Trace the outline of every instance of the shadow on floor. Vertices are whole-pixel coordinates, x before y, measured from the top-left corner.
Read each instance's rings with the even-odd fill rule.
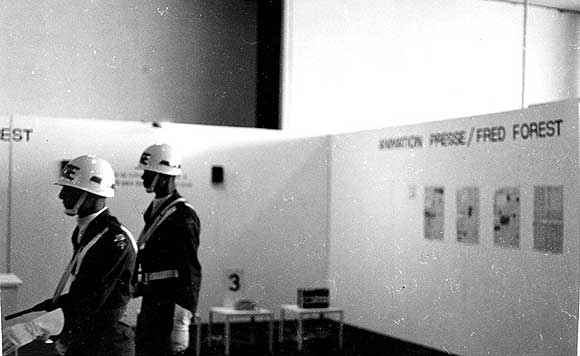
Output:
[[[283,342],[278,342],[278,326],[274,326],[273,356],[324,356],[328,355],[351,356],[450,356],[450,353],[439,351],[349,326],[345,324],[344,331],[344,344],[342,349],[338,349],[338,323],[328,320],[308,320],[305,324],[305,336],[304,347],[302,351],[297,350],[295,323],[287,321],[284,326],[284,338]],[[255,322],[257,323],[237,323],[232,325],[232,341],[230,351],[230,356],[268,355],[268,334],[267,323]],[[206,324],[202,326],[201,356],[224,356],[223,331],[223,324],[218,323],[213,326],[213,336],[211,346],[208,345]],[[58,356],[52,344],[47,344],[40,342],[34,342],[20,349],[17,356]],[[185,356],[195,356],[195,348],[186,352]],[[192,343],[196,339],[193,332],[191,337]]]

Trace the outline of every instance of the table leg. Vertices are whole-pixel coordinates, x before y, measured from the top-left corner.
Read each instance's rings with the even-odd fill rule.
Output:
[[[283,340],[284,325],[285,313],[284,309],[281,309],[280,312],[279,334],[279,339],[278,337],[279,342],[282,342]]]
[[[301,314],[298,314],[297,318],[297,322],[298,326],[297,335],[298,351],[302,351],[303,337],[303,323]]]
[[[213,316],[213,312],[211,311],[209,312],[208,327],[208,337],[207,335],[208,346],[211,347],[212,339],[212,330]]]
[[[343,347],[343,312],[340,312],[339,315],[339,349],[342,349]]]
[[[269,351],[271,355],[273,352],[273,323],[274,325],[273,315],[270,315],[269,324]]]
[[[255,316],[252,315],[250,319],[250,342],[251,344],[255,344]]]
[[[201,324],[200,317],[196,315],[195,319],[196,329],[196,356],[200,356],[201,342]]]
[[[225,329],[225,354],[226,356],[229,355],[230,349],[230,322],[229,317],[226,316],[224,327]]]

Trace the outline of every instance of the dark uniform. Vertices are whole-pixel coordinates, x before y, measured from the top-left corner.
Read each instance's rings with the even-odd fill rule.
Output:
[[[115,356],[134,355],[134,332],[125,324],[120,322],[130,297],[132,275],[134,271],[136,258],[136,244],[129,232],[121,226],[117,219],[109,214],[108,210],[104,210],[90,222],[79,243],[77,226],[72,237],[75,256],[85,253],[68,293],[58,297],[55,302],[62,308],[65,320],[64,328],[58,341],[68,347],[66,355]]]
[[[142,295],[143,299],[137,323],[136,354],[140,356],[147,355],[161,356],[170,354],[170,334],[172,330],[175,303],[195,314],[201,282],[201,268],[197,252],[199,244],[200,224],[198,216],[191,206],[176,192],[175,192],[154,211],[152,203],[147,209],[144,215],[145,227],[138,241],[139,249],[137,263],[139,271],[135,274],[140,280],[136,288],[136,296]]]

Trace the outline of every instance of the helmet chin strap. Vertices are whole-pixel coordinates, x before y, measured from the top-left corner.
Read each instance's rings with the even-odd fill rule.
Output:
[[[155,177],[153,179],[151,183],[148,187],[145,188],[147,193],[152,193],[155,191],[155,187],[157,184],[159,176],[159,173],[155,173]]]
[[[69,216],[74,216],[78,215],[78,210],[85,200],[87,195],[87,193],[83,191],[83,192],[81,195],[77,200],[73,208],[69,209],[65,208],[65,214]]]

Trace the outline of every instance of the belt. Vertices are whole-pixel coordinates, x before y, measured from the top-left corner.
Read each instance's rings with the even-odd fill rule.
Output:
[[[163,270],[165,271],[160,271],[148,273],[144,272],[140,275],[142,283],[146,284],[151,281],[158,280],[162,280],[167,279],[176,278],[179,276],[177,270]]]

